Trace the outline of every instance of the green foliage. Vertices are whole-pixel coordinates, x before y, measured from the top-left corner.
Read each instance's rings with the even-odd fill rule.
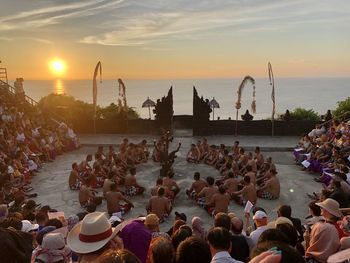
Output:
[[[302,108],[297,108],[290,112],[291,121],[292,120],[304,120],[319,121],[321,120],[320,116],[316,112],[311,109],[309,110]]]
[[[337,104],[337,108],[333,111],[333,116],[337,118],[341,118],[345,116],[343,116],[346,112],[350,112],[350,97],[349,97],[343,101],[339,101]],[[349,113],[348,115],[350,115]]]
[[[70,121],[79,120],[93,120],[94,109],[93,104],[91,104],[78,100],[71,96],[54,94],[50,94],[40,99],[39,106],[44,110],[48,110],[55,113],[61,115],[65,119]],[[123,114],[118,111],[118,107],[113,102],[109,106],[105,107],[101,107],[97,106],[96,115],[98,119],[115,120],[120,119],[124,119]],[[128,108],[128,118],[139,118],[139,114],[130,108]]]

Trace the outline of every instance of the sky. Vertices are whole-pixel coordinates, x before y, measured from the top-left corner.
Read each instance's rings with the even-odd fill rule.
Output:
[[[256,77],[267,77],[267,62],[271,62],[276,77],[337,77],[350,75],[350,0],[73,0],[0,0],[0,67],[7,67],[10,78],[21,77],[28,79],[52,79],[56,77],[47,65],[56,57],[66,62],[66,70],[61,77],[67,79],[91,79],[96,63],[101,60],[104,78],[117,79],[206,78],[226,78],[250,75]]]

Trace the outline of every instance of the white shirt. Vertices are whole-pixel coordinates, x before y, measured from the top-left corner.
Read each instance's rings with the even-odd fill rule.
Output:
[[[267,225],[266,225],[258,227],[256,230],[255,230],[251,232],[249,236],[252,240],[254,245],[256,245],[261,234],[262,234],[267,228],[268,230]]]
[[[236,261],[238,260],[233,259],[227,251],[222,251],[217,253],[216,253],[213,258],[212,257],[211,263],[243,263],[240,261]]]

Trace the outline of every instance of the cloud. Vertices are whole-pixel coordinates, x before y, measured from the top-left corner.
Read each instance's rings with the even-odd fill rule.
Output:
[[[63,23],[66,19],[79,18],[96,15],[109,9],[117,6],[124,2],[124,0],[115,0],[111,1],[105,0],[92,0],[90,1],[84,1],[55,6],[44,7],[32,10],[20,12],[15,14],[2,17],[0,17],[0,31],[6,31],[18,29],[22,30],[25,29],[30,29],[43,27],[55,24]],[[70,24],[74,28],[74,24]]]
[[[121,15],[115,15],[116,19],[110,22],[106,22],[98,28],[101,33],[96,33],[90,34],[82,38],[79,42],[89,44],[93,44],[123,46],[142,46],[150,43],[168,41],[172,39],[185,38],[195,38],[205,33],[219,31],[223,33],[227,32],[236,35],[248,34],[262,32],[279,32],[290,29],[304,23],[322,24],[324,22],[335,22],[343,20],[349,20],[349,16],[348,12],[339,13],[339,16],[334,16],[334,10],[327,5],[318,9],[311,4],[308,8],[303,1],[282,1],[278,2],[272,1],[252,1],[249,5],[241,2],[233,1],[201,1],[187,2],[187,5],[176,5],[177,1],[173,2],[165,1],[162,3],[155,1],[158,5],[149,6],[146,0],[142,2],[144,13],[138,9],[139,5],[129,5],[128,8],[133,8],[135,11],[134,15],[125,17]],[[169,3],[170,6],[165,6],[164,2]]]

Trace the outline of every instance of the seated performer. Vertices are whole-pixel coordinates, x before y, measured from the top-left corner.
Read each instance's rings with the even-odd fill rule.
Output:
[[[139,185],[136,180],[136,168],[134,167],[130,169],[130,174],[128,174],[125,178],[125,194],[128,196],[133,196],[142,194],[144,192],[145,188]]]
[[[107,209],[108,212],[110,216],[114,213],[121,212],[122,216],[123,215],[129,211],[133,207],[134,207],[133,203],[126,198],[125,198],[123,194],[117,191],[117,185],[113,182],[110,186],[110,191],[106,193]],[[120,204],[120,200],[125,202],[125,204]]]
[[[205,181],[200,178],[200,174],[199,172],[195,172],[194,175],[194,181],[189,189],[186,190],[186,194],[191,198],[193,199],[197,199],[197,196],[204,187],[208,186],[208,185]]]

